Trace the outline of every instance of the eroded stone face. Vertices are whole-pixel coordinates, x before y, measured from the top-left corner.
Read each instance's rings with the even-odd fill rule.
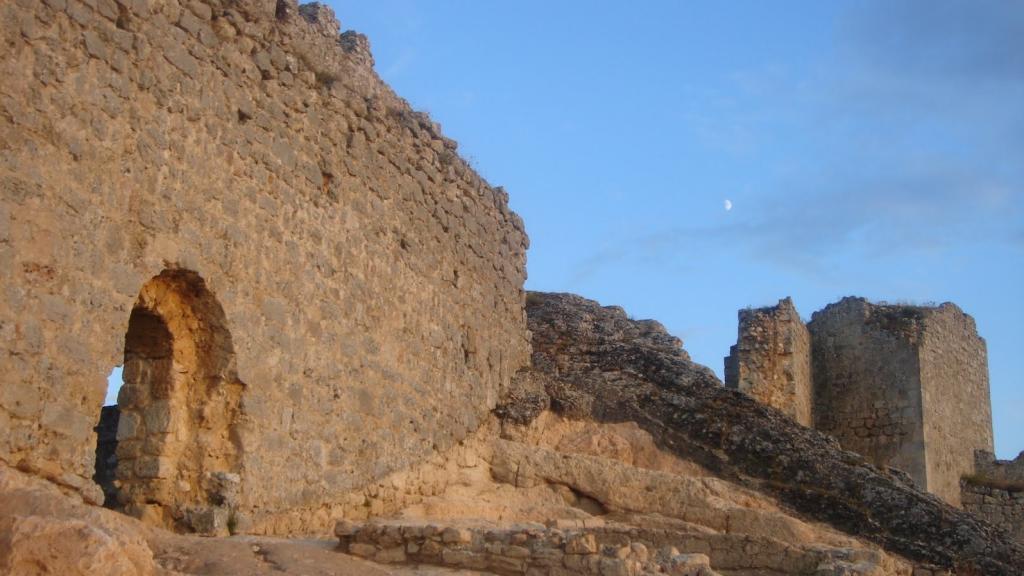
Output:
[[[515,371],[529,359],[522,290],[526,238],[521,220],[507,208],[507,195],[475,175],[427,116],[414,112],[376,77],[365,38],[351,33],[340,40],[335,17],[324,6],[299,11],[293,2],[69,2],[6,2],[0,8],[0,240],[0,341],[0,460],[79,490],[96,503],[103,498],[93,481],[96,424],[110,367],[125,363],[130,384],[120,427],[122,454],[134,467],[121,476],[129,502],[153,496],[157,501],[192,505],[208,471],[238,473],[240,522],[294,508],[330,506],[334,498],[450,446],[476,427]],[[223,310],[223,327],[231,335],[237,390],[224,386],[221,369],[205,372],[186,361],[188,341],[174,336],[169,370],[155,355],[140,364],[124,355],[133,312],[164,270],[194,273]],[[203,314],[157,312],[171,334],[203,334]]]
[[[919,486],[958,506],[960,500],[960,478],[974,471],[974,450],[992,450],[992,429],[985,342],[976,333],[975,322],[952,303],[934,307],[874,304],[859,298],[846,298],[814,314],[811,323],[815,427],[838,438],[844,448],[863,454],[877,466],[892,466],[908,473]]]
[[[738,338],[725,362],[725,385],[743,392],[765,404],[776,408],[805,426],[812,426],[812,381],[811,377],[810,336],[791,299],[785,298],[774,307],[740,310],[739,316]]]

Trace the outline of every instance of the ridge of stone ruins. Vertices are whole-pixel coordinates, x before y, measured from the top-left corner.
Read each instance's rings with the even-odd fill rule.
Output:
[[[283,0],[8,0],[0,6],[0,289],[0,574],[26,575],[442,574],[603,575],[1024,575],[1024,464],[994,459],[985,348],[972,319],[951,303],[936,307],[893,306],[846,298],[802,322],[792,302],[740,313],[739,340],[726,364],[726,387],[659,324],[574,295],[525,292],[527,232],[504,190],[481,179],[427,114],[413,110],[377,76],[367,37],[346,30],[327,6]],[[103,406],[107,374],[124,366],[117,406]]]

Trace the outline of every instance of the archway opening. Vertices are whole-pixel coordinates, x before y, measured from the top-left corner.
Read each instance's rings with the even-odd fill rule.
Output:
[[[227,534],[237,503],[239,454],[236,427],[242,388],[235,369],[234,350],[222,308],[196,272],[175,269],[162,272],[144,285],[130,315],[125,338],[122,383],[115,406],[106,406],[97,431],[101,433],[97,454],[97,481],[104,489],[108,505],[151,523],[179,531],[220,535]],[[101,466],[114,469],[105,487]],[[110,441],[110,421],[116,418],[114,440]],[[100,460],[101,447],[107,451]]]

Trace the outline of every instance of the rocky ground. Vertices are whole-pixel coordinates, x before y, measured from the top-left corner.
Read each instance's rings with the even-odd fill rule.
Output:
[[[87,505],[51,484],[9,468],[0,468],[0,573],[23,574],[201,575],[470,574],[680,574],[696,576],[835,575],[1023,574],[1024,553],[1006,534],[913,488],[899,473],[877,470],[852,453],[840,451],[832,440],[723,387],[707,369],[692,363],[676,340],[654,321],[631,321],[622,310],[568,295],[530,294],[527,307],[534,338],[533,369],[521,372],[490,420],[461,444],[415,469],[399,471],[352,497],[353,507],[343,509],[333,535],[324,531],[339,515],[303,525],[289,524],[293,539],[247,536],[208,538],[170,534],[111,511]]]
[[[680,343],[655,321],[632,321],[619,307],[604,307],[576,295],[531,293],[526,302],[533,347],[533,367],[502,412],[517,421],[526,421],[546,405],[573,418],[605,422],[633,421],[650,433],[664,450],[702,465],[715,475],[774,498],[794,514],[826,523],[848,533],[863,537],[916,562],[967,574],[1024,574],[1024,550],[1009,534],[918,489],[901,472],[876,469],[858,455],[841,449],[834,439],[794,423],[784,415],[734,391],[725,389],[709,369],[691,362]]]

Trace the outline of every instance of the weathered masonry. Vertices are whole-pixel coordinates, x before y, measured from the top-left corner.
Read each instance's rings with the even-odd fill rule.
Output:
[[[962,506],[967,510],[1006,530],[1020,541],[1024,543],[1024,451],[1013,460],[997,460],[992,452],[978,451],[975,455],[975,472],[961,480]]]
[[[74,489],[96,503],[103,498],[92,477],[104,482],[115,505],[155,523],[189,529],[217,514],[229,514],[239,528],[263,533],[326,520],[342,495],[448,447],[476,428],[517,369],[527,363],[529,346],[523,311],[526,235],[503,190],[489,186],[458,157],[454,146],[425,115],[415,112],[376,77],[365,37],[343,33],[329,8],[283,0],[117,1],[39,0],[0,4],[0,76],[0,340],[0,460]],[[93,465],[106,375],[117,365],[125,366],[115,449],[109,438],[100,447],[104,463]]]
[[[806,329],[810,337],[810,347],[802,345],[803,325],[790,301],[784,299],[778,307],[740,312],[739,342],[727,362],[727,382],[804,423],[804,414],[793,407],[810,405],[812,427],[835,436],[845,448],[859,453],[880,466],[890,466],[908,473],[918,485],[954,504],[960,504],[960,477],[974,473],[974,450],[991,451],[993,443],[985,342],[977,334],[973,319],[951,303],[933,307],[875,304],[860,298],[845,298],[814,314]],[[800,368],[810,363],[809,380]]]
[[[739,332],[737,344],[731,348],[725,364],[725,385],[743,392],[766,404],[777,408],[801,424],[812,426],[810,336],[791,299],[785,298],[774,307],[740,310],[739,315]]]

